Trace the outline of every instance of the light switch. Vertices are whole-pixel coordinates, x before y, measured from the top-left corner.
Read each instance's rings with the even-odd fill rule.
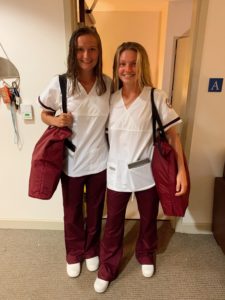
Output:
[[[32,105],[28,104],[21,104],[20,109],[21,107],[21,113],[24,120],[32,120],[33,118],[33,110]]]

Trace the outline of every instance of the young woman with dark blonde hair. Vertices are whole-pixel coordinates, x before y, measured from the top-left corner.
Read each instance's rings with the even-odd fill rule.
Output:
[[[150,78],[148,56],[143,46],[135,42],[126,42],[119,46],[114,57],[113,76],[114,87],[115,91],[110,100],[110,112],[108,124],[109,141],[110,147],[107,168],[107,218],[100,250],[100,265],[97,278],[94,284],[95,291],[99,293],[106,291],[109,283],[117,277],[123,252],[124,221],[127,204],[133,192],[136,196],[140,218],[140,228],[135,251],[137,260],[141,266],[143,277],[151,277],[155,270],[155,254],[157,246],[157,229],[158,197],[151,169],[151,154],[153,146],[152,127],[152,114],[150,96],[152,85]],[[177,180],[177,195],[184,194],[187,188],[187,181],[180,140],[174,126],[181,121],[175,112],[168,103],[166,94],[161,90],[155,89],[155,102],[167,135],[177,154],[178,169]]]
[[[111,79],[102,74],[102,48],[100,38],[95,28],[91,27],[83,27],[78,29],[72,34],[69,45],[69,51],[67,63],[67,107],[68,113],[62,113],[62,99],[58,76],[55,76],[40,96],[39,101],[43,109],[41,115],[42,119],[46,124],[60,127],[69,126],[72,130],[72,136],[71,141],[76,147],[75,153],[67,149],[63,172],[61,180],[62,184],[64,215],[64,229],[66,253],[66,266],[68,277],[77,277],[80,273],[82,260],[85,260],[88,270],[93,271],[97,269],[99,264],[99,241],[101,230],[101,223],[105,196],[106,182],[106,165],[108,154],[108,146],[105,137],[105,125],[108,117],[109,109],[109,99],[111,91]],[[83,212],[84,186],[86,184],[86,218]],[[60,112],[59,116],[55,116],[56,111]]]

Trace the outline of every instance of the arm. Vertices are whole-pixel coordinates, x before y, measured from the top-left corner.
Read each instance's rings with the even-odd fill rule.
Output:
[[[183,156],[183,151],[180,139],[178,134],[177,133],[175,128],[174,127],[170,127],[166,132],[167,137],[169,142],[175,151],[177,156],[178,173],[177,174],[176,192],[175,195],[178,196],[182,195],[183,193],[184,195],[187,190],[187,179]]]
[[[72,125],[73,121],[73,118],[71,113],[62,113],[58,116],[54,116],[54,113],[42,110],[41,114],[41,118],[44,123],[48,125],[59,127],[64,127]]]

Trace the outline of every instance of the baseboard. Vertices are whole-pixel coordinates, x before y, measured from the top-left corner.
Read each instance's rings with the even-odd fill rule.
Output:
[[[0,219],[0,229],[28,229],[49,230],[63,230],[63,221],[58,220],[60,221],[38,220],[40,221],[32,220],[12,220]],[[199,223],[195,224],[191,223],[183,223],[182,218],[181,218],[177,220],[175,219],[171,219],[170,221],[172,225],[176,232],[182,233],[197,234],[212,234],[211,224],[209,223]]]
[[[33,220],[6,220],[0,219],[0,228],[3,229],[30,229],[49,230],[63,230],[63,223],[62,221],[58,221],[40,220],[39,221]]]
[[[175,232],[181,233],[196,234],[212,234],[212,224],[210,223],[184,223],[182,218],[179,218],[181,219],[171,221],[173,226],[175,230]]]

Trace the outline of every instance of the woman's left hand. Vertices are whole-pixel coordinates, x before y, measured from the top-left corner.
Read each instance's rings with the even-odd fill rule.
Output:
[[[187,179],[186,172],[184,168],[181,169],[183,170],[178,171],[177,177],[176,180],[176,191],[175,196],[180,196],[186,193],[187,191],[188,184]]]
[[[170,144],[171,144],[176,153],[177,157],[178,173],[177,172],[176,183],[176,191],[175,195],[178,196],[182,195],[186,193],[188,187],[188,183],[187,178],[185,167],[183,153],[183,151],[180,139],[178,134],[177,133],[175,128],[173,126],[166,131],[166,134]]]

